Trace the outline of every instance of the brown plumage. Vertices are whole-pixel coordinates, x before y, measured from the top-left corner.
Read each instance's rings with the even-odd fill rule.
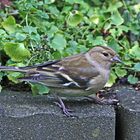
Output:
[[[109,78],[111,64],[114,62],[121,62],[121,61],[115,51],[108,47],[102,46],[96,46],[98,47],[93,47],[92,49],[85,53],[80,54],[67,57],[61,60],[51,61],[39,65],[24,67],[14,67],[0,66],[0,71],[17,71],[25,73],[25,77],[18,80],[25,81],[33,82],[37,83],[41,83],[47,86],[51,89],[50,92],[54,93],[60,96],[84,96],[92,94],[97,92],[104,87]]]

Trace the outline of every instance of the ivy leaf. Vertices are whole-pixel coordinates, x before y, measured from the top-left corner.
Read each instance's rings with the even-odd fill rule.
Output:
[[[124,69],[119,68],[121,67],[116,67],[115,69],[115,73],[116,73],[118,77],[124,77],[127,73],[128,72]]]
[[[66,40],[62,34],[56,34],[53,39],[50,45],[50,47],[54,49],[55,50],[61,51],[64,50],[65,46],[66,48]]]
[[[39,94],[41,95],[49,93],[49,88],[47,86],[40,84],[30,83],[32,92],[34,95]]]
[[[134,75],[129,75],[128,78],[128,82],[131,84],[136,84],[138,82],[138,78],[133,76]]]
[[[68,17],[67,23],[71,26],[77,26],[83,19],[83,15],[78,11],[74,11],[74,13],[70,12],[69,16]]]
[[[110,87],[115,83],[117,78],[116,74],[112,71],[110,75],[110,77],[108,81],[105,86],[106,87]]]
[[[13,16],[9,16],[3,23],[2,21],[2,25],[5,30],[10,33],[14,33],[16,30],[16,25],[15,18]]]
[[[140,63],[136,63],[134,66],[134,70],[138,72],[140,72]]]
[[[6,43],[4,46],[4,50],[9,57],[14,61],[18,61],[16,62],[20,61],[24,61],[23,60],[28,58],[29,56],[30,58],[30,53],[28,49],[25,48],[23,43],[16,43],[8,42],[10,43]]]
[[[124,20],[121,16],[118,10],[116,10],[116,12],[115,10],[111,16],[111,23],[117,26],[121,25],[124,21]]]

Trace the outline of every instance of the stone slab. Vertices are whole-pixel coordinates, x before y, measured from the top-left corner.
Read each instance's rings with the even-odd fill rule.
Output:
[[[116,111],[117,116],[116,121],[117,128],[116,135],[116,139],[119,140],[140,140],[140,91],[135,91],[133,87],[128,86],[124,87],[124,86],[119,88],[117,87],[116,91],[119,97],[120,103],[119,107],[117,109],[117,113]]]
[[[115,140],[115,116],[114,107],[106,105],[102,106],[86,102],[81,102],[65,103],[74,111],[73,114],[77,117],[66,117],[57,106],[53,104],[52,100],[48,99],[47,96],[32,96],[31,93],[26,93],[22,92],[22,93],[10,91],[4,91],[0,92],[0,140]]]

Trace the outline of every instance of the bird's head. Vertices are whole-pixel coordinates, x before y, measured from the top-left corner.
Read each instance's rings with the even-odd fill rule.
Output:
[[[102,46],[98,46],[93,48],[88,52],[89,54],[89,55],[93,61],[95,61],[102,65],[103,66],[108,69],[109,67],[110,69],[111,64],[114,62],[122,62],[119,57],[117,53],[112,49],[109,47]]]

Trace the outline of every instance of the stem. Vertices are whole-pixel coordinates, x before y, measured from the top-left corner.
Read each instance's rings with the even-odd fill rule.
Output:
[[[25,18],[26,26],[30,26],[28,24],[28,13],[27,13]]]
[[[122,2],[125,8],[128,9],[126,4],[124,0],[122,0]]]
[[[37,56],[37,54],[33,56],[32,56],[27,63],[27,67],[28,66],[32,59]]]

